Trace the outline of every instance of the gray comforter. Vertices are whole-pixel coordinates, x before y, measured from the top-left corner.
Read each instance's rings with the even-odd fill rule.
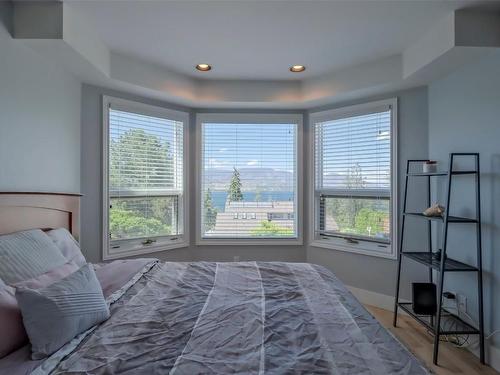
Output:
[[[159,263],[148,271],[111,306],[112,317],[87,335],[79,345],[54,362],[54,358],[48,360],[46,370],[55,373],[130,374],[365,374],[428,374],[413,356],[365,310],[334,275],[322,267],[308,264],[244,262],[238,263],[198,263]]]

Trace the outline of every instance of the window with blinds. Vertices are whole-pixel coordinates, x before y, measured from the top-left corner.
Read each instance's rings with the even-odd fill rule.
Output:
[[[222,123],[213,121],[200,123],[201,145],[200,191],[201,195],[201,237],[205,239],[284,239],[297,238],[297,151],[298,123],[254,123],[226,122]]]
[[[316,220],[315,229],[316,238],[329,239],[340,239],[344,245],[353,246],[369,242],[376,246],[377,251],[384,252],[391,242],[392,228],[392,179],[393,120],[392,105],[377,105],[351,111],[332,111],[314,123],[315,193]]]
[[[160,245],[162,241],[177,240],[183,233],[183,193],[184,189],[183,166],[183,122],[155,114],[151,115],[146,111],[123,105],[110,103],[108,110],[108,190],[109,205],[108,218],[109,247],[119,252],[131,247],[135,249],[146,246]]]

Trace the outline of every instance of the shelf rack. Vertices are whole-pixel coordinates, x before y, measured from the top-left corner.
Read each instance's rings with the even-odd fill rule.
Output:
[[[397,327],[398,309],[403,310],[426,328],[434,333],[434,343],[433,362],[437,365],[438,359],[440,336],[456,334],[479,335],[480,357],[480,363],[485,364],[484,349],[483,289],[482,284],[482,259],[480,193],[480,169],[478,153],[450,153],[449,170],[430,173],[412,172],[418,164],[423,165],[427,160],[407,160],[402,224],[399,248],[398,267],[393,325]],[[427,267],[429,282],[433,283],[433,272],[437,271],[437,313],[433,315],[423,315],[415,313],[412,308],[412,303],[402,302],[399,299],[402,263],[403,258],[407,258]],[[446,272],[474,272],[477,276],[479,324],[477,328],[466,322],[457,315],[450,312],[442,306],[444,277]],[[407,197],[409,180],[414,177],[427,177],[427,206],[431,206],[431,177],[447,177],[446,202],[444,216],[436,217],[429,217],[417,212],[407,212]],[[462,224],[474,224],[476,229],[476,266],[470,265],[447,256],[448,226],[453,223]],[[449,215],[451,190],[453,179],[457,175],[474,175],[475,187],[476,217],[472,218],[453,216]],[[420,218],[428,221],[428,251],[404,251],[405,222],[408,217]],[[442,254],[440,260],[435,259],[433,255],[431,221],[442,223],[442,235],[441,244]],[[454,162],[456,157],[469,157],[474,158],[475,170],[454,170]]]

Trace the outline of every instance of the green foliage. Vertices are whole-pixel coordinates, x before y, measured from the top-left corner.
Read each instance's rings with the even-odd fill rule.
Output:
[[[325,210],[326,208],[326,215],[334,219],[338,227],[339,232],[370,236],[374,236],[385,231],[384,225],[389,217],[389,208],[385,206],[389,202],[378,202],[372,199],[367,199],[351,197],[331,197],[333,198],[326,198]],[[349,170],[345,182],[345,186],[349,189],[361,189],[366,187],[366,182],[362,174],[361,168],[358,164],[354,164]]]
[[[119,137],[112,138],[110,142],[109,181],[111,191],[119,189],[142,190],[148,190],[152,188],[165,189],[174,187],[173,166],[173,158],[169,151],[170,145],[159,137],[142,129],[130,129]],[[172,234],[173,218],[175,201],[169,197],[154,197],[149,198],[111,198],[113,207],[110,211],[109,223],[112,240],[124,238],[134,238]]]
[[[294,234],[293,230],[285,227],[282,227],[270,221],[265,220],[260,222],[260,227],[251,230],[250,234],[253,236],[265,236],[269,237],[278,236],[291,236]]]
[[[355,221],[356,213],[365,207],[369,206],[370,202],[364,199],[350,199],[334,198],[329,200],[328,198],[326,206],[327,214],[335,218],[337,224],[342,232],[347,232],[352,231],[355,226]],[[361,168],[359,164],[356,164],[349,168],[345,181],[345,186],[349,189],[359,189],[364,188],[366,184],[362,174]]]
[[[172,231],[170,226],[155,218],[146,218],[143,216],[139,216],[132,211],[121,209],[110,209],[110,233],[112,233],[112,239],[145,237],[152,234],[157,235],[166,235],[171,234]]]
[[[174,187],[173,168],[173,159],[169,152],[169,143],[163,142],[157,135],[147,133],[144,129],[130,129],[117,139],[111,139],[110,146],[110,191],[119,187],[139,190],[149,188],[152,186],[160,188]],[[145,159],[149,158],[155,162],[146,166]],[[126,174],[121,172],[126,170]]]
[[[230,183],[230,185],[228,193],[228,197],[229,201],[233,201],[234,202],[243,200],[243,195],[241,189],[242,186],[240,178],[240,174],[238,170],[234,167],[233,168],[233,174]]]
[[[388,213],[367,208],[362,208],[357,214],[355,218],[355,228],[357,234],[365,235],[369,235],[373,236],[384,231],[384,221],[388,219]]]
[[[211,193],[210,189],[207,189],[205,196],[204,202],[205,218],[204,223],[206,232],[207,231],[211,230],[215,227],[216,223],[217,213],[218,213],[217,209],[213,207],[212,193]]]

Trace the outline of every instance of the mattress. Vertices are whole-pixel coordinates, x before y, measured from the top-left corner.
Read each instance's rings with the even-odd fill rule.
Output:
[[[366,374],[390,375],[395,374],[428,374],[416,358],[376,321],[333,274],[322,267],[309,264],[265,262],[214,263],[206,262],[184,263],[167,262],[155,264],[142,270],[115,299],[111,306],[111,317],[100,325],[79,336],[56,353],[35,370],[35,374],[87,373],[92,374]]]

